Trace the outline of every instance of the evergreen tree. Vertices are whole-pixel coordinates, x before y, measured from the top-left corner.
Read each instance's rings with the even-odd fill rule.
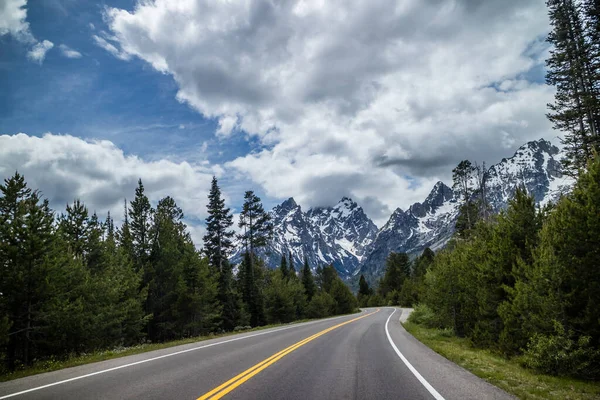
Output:
[[[386,259],[386,268],[384,276],[379,287],[380,293],[384,298],[386,297],[393,296],[394,297],[389,299],[392,304],[397,304],[398,300],[397,298],[404,282],[409,277],[411,272],[410,267],[410,261],[408,255],[405,253],[397,253],[391,252]]]
[[[462,199],[462,204],[460,208],[460,214],[459,221],[457,221],[456,232],[461,236],[468,236],[469,231],[475,226],[476,216],[478,212],[476,207],[472,200],[473,191],[472,182],[474,178],[475,168],[469,160],[464,160],[459,163],[457,167],[453,169],[453,188],[459,195]]]
[[[290,250],[288,254],[289,264],[288,262],[289,272],[289,276],[293,279],[297,278],[296,271],[294,264],[293,258],[291,250]]]
[[[286,256],[282,254],[280,266],[281,277],[284,279],[288,279],[289,277],[290,271],[288,270]]]
[[[28,365],[33,361],[34,344],[41,324],[40,310],[49,295],[47,279],[49,265],[46,258],[53,241],[53,228],[54,216],[46,200],[42,200],[38,192],[28,188],[23,176],[17,173],[9,179],[5,179],[4,185],[0,185],[0,257],[0,295],[2,306],[6,312],[9,329],[6,359],[8,369],[13,371],[18,361]]]
[[[134,261],[138,269],[142,269],[145,262],[146,262],[150,252],[151,246],[150,230],[152,223],[152,216],[153,212],[148,198],[144,193],[144,187],[141,179],[138,179],[138,186],[135,191],[135,198],[130,204],[128,215],[130,219],[128,226],[131,234],[133,253],[135,258]]]
[[[61,232],[64,234],[67,242],[70,246],[74,255],[79,258],[83,258],[87,251],[88,238],[90,231],[88,211],[84,204],[78,199],[74,201],[72,206],[67,203],[66,210],[66,215],[61,216],[60,225]]]
[[[367,306],[369,298],[373,293],[366,280],[362,274],[361,275],[359,281],[359,289],[357,297],[360,306]]]
[[[229,229],[233,224],[233,216],[230,211],[230,209],[225,207],[225,202],[221,196],[221,192],[216,177],[213,176],[211,187],[208,197],[210,202],[207,207],[208,215],[206,222],[206,234],[203,239],[204,241],[204,250],[210,262],[211,266],[221,272],[223,271],[224,263],[227,259],[233,247],[232,239],[234,235],[233,231]]]
[[[315,283],[314,278],[306,257],[304,259],[304,264],[301,277],[301,281],[308,301],[311,301],[317,290],[317,287]]]
[[[125,198],[124,203],[124,218],[123,223],[118,234],[119,246],[124,250],[126,255],[133,261],[135,257],[133,246],[133,241],[130,229],[130,225],[128,215],[128,208],[127,201]]]
[[[259,197],[256,196],[253,191],[247,191],[245,194],[243,207],[240,216],[239,227],[244,229],[244,233],[239,236],[246,248],[246,251],[253,255],[250,258],[251,264],[256,255],[255,250],[266,245],[271,236],[273,227],[271,223],[269,214],[265,212]]]
[[[240,266],[240,270],[238,274],[239,285],[241,289],[242,298],[250,315],[250,324],[253,326],[261,326],[264,322],[264,301],[260,284],[261,280],[260,265],[255,265],[258,263],[250,261],[252,257],[250,253],[246,252],[243,260]]]
[[[580,176],[571,195],[563,198],[549,216],[540,233],[540,244],[534,255],[533,268],[526,269],[524,275],[518,279],[512,310],[522,323],[520,331],[527,338],[521,340],[525,342],[535,331],[551,336],[557,322],[567,332],[572,331],[574,341],[584,338],[592,348],[598,349],[600,345],[600,273],[600,253],[596,250],[600,248],[600,157],[589,165],[588,171]]]
[[[547,39],[553,46],[547,64],[548,68],[546,78],[547,84],[556,86],[555,103],[548,105],[550,110],[548,117],[556,129],[564,132],[563,143],[568,153],[563,160],[566,171],[572,174],[585,167],[588,160],[592,157],[600,142],[598,122],[600,113],[600,99],[598,95],[598,77],[594,70],[592,59],[597,43],[586,41],[579,5],[573,0],[547,0],[552,29]],[[588,7],[592,16],[594,8]],[[593,35],[593,28],[588,31]]]

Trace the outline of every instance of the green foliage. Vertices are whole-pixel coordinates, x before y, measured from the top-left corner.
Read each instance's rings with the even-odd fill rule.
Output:
[[[259,197],[255,195],[253,191],[246,191],[244,198],[244,203],[240,214],[239,227],[243,229],[243,233],[239,236],[246,247],[246,251],[255,256],[254,249],[265,246],[272,233],[273,228],[271,223],[269,214],[265,212]]]
[[[317,289],[311,269],[306,258],[305,258],[303,267],[301,275],[301,282],[304,288],[305,293],[308,301],[310,301],[316,293]]]
[[[436,314],[430,307],[425,304],[417,304],[407,320],[411,323],[422,325],[429,328],[435,328],[439,327],[439,325]]]
[[[406,253],[397,253],[391,252],[386,259],[386,268],[384,276],[379,285],[379,294],[383,297],[387,298],[393,304],[397,304],[397,295],[390,295],[390,293],[394,291],[399,292],[401,289],[404,282],[411,274],[411,269],[409,257]]]
[[[206,220],[206,233],[203,238],[204,244],[204,251],[210,262],[211,266],[221,273],[223,272],[223,265],[227,260],[229,254],[233,248],[233,243],[232,239],[235,233],[230,228],[233,224],[233,216],[230,211],[230,209],[225,207],[225,201],[221,196],[221,192],[216,177],[213,176],[211,187],[208,197],[209,201],[207,208],[208,216]]]
[[[575,340],[576,335],[572,331],[566,332],[562,324],[558,321],[554,321],[554,331],[551,335],[535,333],[529,343],[524,356],[524,364],[541,372],[553,375],[570,375],[588,379],[594,379],[600,377],[600,350],[592,345],[590,336],[580,336]]]
[[[306,311],[306,315],[310,318],[323,318],[332,315],[335,311],[336,305],[336,301],[328,292],[321,291],[315,294],[311,300],[308,304]]]
[[[495,349],[510,357],[526,352],[527,365],[548,373],[598,379],[598,350],[600,344],[600,254],[597,250],[600,246],[600,157],[588,164],[588,170],[581,173],[572,193],[562,198],[553,209],[537,210],[533,199],[522,189],[517,190],[507,209],[495,218],[479,222],[468,239],[456,240],[437,255],[425,275],[423,300],[436,317],[431,319],[440,327],[453,329],[457,335],[467,337],[476,345]],[[400,302],[406,301],[401,291]]]
[[[550,112],[547,116],[556,129],[563,131],[566,156],[563,160],[565,170],[572,175],[577,175],[578,171],[584,169],[587,163],[599,149],[600,139],[600,86],[598,40],[598,9],[597,2],[593,0],[584,1],[583,11],[579,1],[571,0],[546,0],[552,29],[548,36],[548,41],[553,47],[548,58],[546,79],[547,83],[556,87],[555,102],[549,105]]]

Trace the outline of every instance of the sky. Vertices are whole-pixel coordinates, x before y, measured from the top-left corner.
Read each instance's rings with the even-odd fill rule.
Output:
[[[555,91],[544,84],[545,62],[549,49],[545,40],[549,26],[544,0],[306,0],[302,1],[222,0],[0,0],[0,179],[21,172],[31,187],[40,189],[58,213],[77,197],[102,217],[109,211],[120,220],[124,198],[131,199],[140,177],[153,204],[168,194],[182,207],[194,241],[200,246],[211,176],[217,176],[228,204],[236,213],[242,206],[244,190],[255,190],[267,209],[292,196],[304,208],[333,205],[346,195],[361,205],[378,226],[382,226],[397,207],[405,208],[418,201],[423,201],[438,179],[451,184],[451,169],[462,159],[491,163],[512,155],[519,145],[543,137],[558,145],[558,135],[544,116]]]

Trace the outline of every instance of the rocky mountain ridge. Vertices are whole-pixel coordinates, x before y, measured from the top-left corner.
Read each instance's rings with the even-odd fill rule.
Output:
[[[260,255],[265,259],[266,265],[273,268],[279,265],[282,254],[291,252],[297,271],[306,256],[313,269],[318,265],[333,264],[342,278],[349,279],[361,273],[375,280],[385,270],[385,259],[390,252],[406,252],[413,256],[418,255],[427,247],[437,250],[443,247],[453,235],[460,202],[452,188],[440,181],[436,184],[423,202],[413,204],[405,210],[397,208],[383,227],[379,230],[357,203],[344,196],[334,207],[317,207],[304,212],[292,197],[270,211],[274,226],[274,235],[269,245],[260,251]],[[497,212],[506,207],[518,185],[524,185],[533,196],[538,204],[543,205],[555,200],[572,186],[574,180],[562,174],[560,162],[561,154],[559,149],[543,138],[521,146],[512,157],[505,159],[487,169],[487,196],[492,211]],[[240,260],[242,249],[240,247],[231,259],[235,262]]]

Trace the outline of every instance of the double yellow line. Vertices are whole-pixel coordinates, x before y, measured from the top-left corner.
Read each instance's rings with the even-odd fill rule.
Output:
[[[288,354],[311,341],[333,330],[376,313],[380,310],[378,308],[376,311],[344,322],[326,329],[311,336],[273,355],[250,368],[198,398],[197,400],[205,400],[207,399],[216,400],[221,398],[253,377]]]

